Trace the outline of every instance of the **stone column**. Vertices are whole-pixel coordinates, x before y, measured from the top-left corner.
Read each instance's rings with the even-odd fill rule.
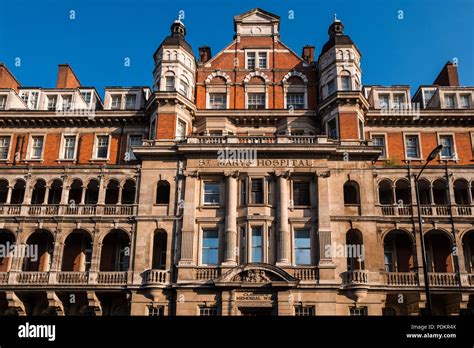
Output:
[[[236,248],[237,244],[237,178],[239,174],[236,170],[236,172],[224,172],[226,179],[226,208],[225,231],[225,258],[223,264],[233,266],[237,264],[236,260],[237,252]]]
[[[289,195],[288,188],[288,179],[291,173],[287,172],[275,172],[275,176],[277,177],[278,195],[278,206],[277,210],[278,218],[278,249],[277,266],[286,266],[290,264],[290,234],[288,220]]]
[[[12,192],[13,190],[13,186],[8,186],[8,190],[6,202],[4,203],[9,204],[10,204]]]
[[[186,176],[185,187],[185,193],[184,204],[181,234],[180,256],[179,265],[195,265],[193,248],[194,249],[195,224],[196,196],[196,185],[198,174],[196,171],[185,171],[184,174]]]
[[[45,194],[44,199],[42,204],[45,205],[47,205],[48,204],[49,194],[50,187],[48,186],[46,186],[45,189]]]
[[[117,204],[121,204],[122,199],[123,187],[121,184],[119,187],[118,199]]]
[[[335,266],[332,253],[332,233],[330,221],[330,210],[329,199],[330,195],[329,190],[329,178],[331,174],[330,171],[316,171],[317,185],[317,189],[318,225],[318,235],[319,257],[319,261],[318,265],[319,269],[319,277],[321,283],[334,281],[336,278]]]

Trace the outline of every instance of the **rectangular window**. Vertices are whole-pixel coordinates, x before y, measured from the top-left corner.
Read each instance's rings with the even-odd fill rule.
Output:
[[[43,149],[44,137],[42,136],[33,136],[32,139],[31,155],[30,156],[31,159],[41,159],[42,157]]]
[[[0,98],[0,110],[5,110],[6,108],[6,102],[7,96],[5,95],[1,95]]]
[[[313,316],[315,315],[315,311],[313,306],[296,306],[295,309],[295,316]]]
[[[273,200],[272,193],[272,182],[270,178],[268,178],[267,185],[267,203],[268,205],[272,205]]]
[[[75,153],[76,136],[66,136],[64,137],[63,150],[63,159],[67,159],[69,160],[74,159]]]
[[[10,147],[10,137],[8,136],[1,136],[0,139],[0,160],[7,160],[8,158]]]
[[[63,95],[62,98],[62,110],[64,110],[68,111],[72,109],[72,96],[70,95]]]
[[[350,316],[367,316],[367,307],[350,307],[349,310]]]
[[[217,316],[218,314],[218,308],[216,307],[200,307],[199,310],[199,315],[202,316]]]
[[[130,95],[126,95],[126,103],[125,108],[128,110],[132,110],[136,108],[136,99],[137,99],[135,94],[128,94]]]
[[[240,226],[240,264],[244,264],[247,263],[246,258],[247,260],[246,253],[247,246],[246,241],[246,230],[245,226]]]
[[[218,229],[210,229],[208,230],[203,230],[202,247],[202,265],[218,265],[218,246],[219,248]]]
[[[148,307],[148,315],[151,316],[164,316],[164,307],[162,306],[158,307]]]
[[[304,109],[304,93],[288,93],[287,96],[287,108],[290,109]]]
[[[175,91],[175,78],[172,76],[165,78],[165,85],[166,91],[170,92]]]
[[[407,135],[405,139],[406,152],[406,156],[407,158],[418,159],[420,158],[420,154],[419,143],[418,135]]]
[[[311,245],[310,230],[295,230],[294,248],[295,258],[295,265],[311,265]]]
[[[359,132],[359,138],[360,140],[364,140],[365,136],[364,135],[364,125],[362,120],[360,119],[358,120]]]
[[[440,138],[440,144],[444,146],[443,147],[441,153],[441,157],[446,158],[453,158],[455,154],[454,151],[454,145],[453,136],[451,135],[441,135]]]
[[[336,118],[333,118],[327,122],[327,132],[328,138],[334,139],[338,139],[337,124]]]
[[[267,67],[267,53],[265,52],[259,52],[258,55],[258,64],[259,68],[264,69],[268,68]]]
[[[386,151],[385,140],[385,136],[383,135],[374,135],[373,134],[372,139],[373,146],[381,147],[382,148],[382,152],[380,156],[382,158],[386,158]]]
[[[435,91],[433,90],[424,90],[423,93],[424,103],[424,107],[426,107],[429,102],[434,94]]]
[[[109,138],[110,137],[106,135],[104,136],[97,136],[97,141],[96,158],[99,159],[107,159],[108,157]]]
[[[352,89],[351,86],[351,78],[348,76],[342,76],[341,79],[341,90],[346,91],[350,91]]]
[[[255,69],[256,53],[254,52],[247,52],[247,69]]]
[[[177,129],[176,139],[179,140],[184,140],[186,136],[186,124],[184,121],[180,120],[178,120]]]
[[[460,107],[463,108],[470,108],[470,96],[468,95],[461,95],[460,98]]]
[[[220,184],[217,182],[204,182],[204,204],[207,205],[218,205],[220,202]]]
[[[293,181],[293,200],[294,206],[309,206],[310,204],[310,186],[308,181]]]
[[[29,96],[29,92],[25,91],[23,91],[20,93],[20,97],[25,104],[27,104]]]
[[[226,109],[226,93],[210,93],[209,98],[209,103],[210,109]]]
[[[57,98],[57,96],[55,95],[50,95],[48,96],[47,97],[47,110],[54,111],[52,110],[56,110]]]
[[[384,255],[384,259],[385,271],[388,272],[394,272],[393,257],[392,251],[388,250],[385,250]]]
[[[265,109],[265,93],[249,93],[248,96],[248,109]]]
[[[38,108],[39,96],[39,92],[30,92],[29,100],[28,105],[29,108],[35,110]]]
[[[189,87],[188,83],[186,81],[182,80],[180,82],[180,91],[184,96],[188,97]]]
[[[455,96],[453,95],[445,95],[445,104],[446,108],[451,108],[449,109],[455,108]]]
[[[264,198],[263,200],[264,195],[263,188],[263,179],[252,179],[251,182],[251,203],[254,204],[263,204],[264,202]]]
[[[262,227],[253,227],[252,230],[251,248],[252,252],[252,257],[251,262],[263,262],[263,252],[262,254],[263,248],[262,231]]]
[[[142,135],[130,135],[129,138],[128,146],[127,148],[128,158],[133,160],[136,159],[136,158],[133,152],[132,148],[136,146],[141,146],[142,144]]]
[[[403,94],[395,94],[394,97],[394,107],[399,109],[404,107],[405,99]]]
[[[121,107],[121,102],[122,98],[121,95],[112,95],[111,98],[111,109],[120,109]]]
[[[329,95],[333,94],[336,90],[336,88],[335,79],[332,79],[332,80],[328,82],[327,86],[328,94]]]
[[[245,180],[241,180],[240,183],[240,205],[246,205],[246,185],[247,184]]]
[[[155,140],[156,132],[156,118],[155,118],[151,121],[150,126],[150,131],[149,135],[151,140]]]
[[[88,91],[83,91],[85,92],[81,92],[81,94],[84,100],[89,107],[91,100],[92,96],[92,92]]]
[[[379,97],[379,108],[382,109],[388,109],[389,107],[389,95],[387,94],[380,94]]]

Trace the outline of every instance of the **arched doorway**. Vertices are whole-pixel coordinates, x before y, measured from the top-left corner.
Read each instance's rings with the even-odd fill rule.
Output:
[[[65,241],[62,264],[62,271],[84,272],[90,270],[90,265],[92,253],[92,242],[90,234],[83,230],[77,229],[68,235]]]
[[[128,234],[121,230],[111,230],[104,239],[102,245],[100,265],[100,271],[129,271],[130,251],[130,240]]]
[[[26,255],[23,261],[23,271],[32,271],[45,272],[49,271],[51,264],[54,247],[54,237],[49,231],[45,230],[36,230],[28,239],[26,244],[30,255]]]

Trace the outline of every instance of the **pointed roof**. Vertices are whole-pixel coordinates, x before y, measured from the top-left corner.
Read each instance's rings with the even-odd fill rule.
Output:
[[[280,28],[280,18],[279,16],[259,8],[255,8],[242,14],[241,14],[234,17],[234,30],[237,31],[238,24],[257,24],[261,23],[264,24],[277,23],[278,32]]]

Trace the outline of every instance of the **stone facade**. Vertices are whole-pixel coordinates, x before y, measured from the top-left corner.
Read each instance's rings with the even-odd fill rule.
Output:
[[[419,87],[412,98],[409,86],[362,86],[361,53],[336,18],[329,28],[329,38],[316,59],[314,46],[304,46],[301,58],[280,40],[280,18],[258,8],[234,18],[235,39],[214,57],[209,47],[200,48],[197,62],[185,37],[187,28],[178,20],[171,25],[171,33],[154,53],[154,91],[146,87],[107,87],[103,101],[93,88],[84,88],[69,66],[60,65],[56,89],[22,87],[7,68],[0,64],[0,246],[33,254],[0,254],[0,314],[40,315],[419,315],[426,307],[416,188],[417,182],[433,312],[450,316],[474,311],[474,168],[473,87],[460,87],[455,64],[447,63],[432,85]],[[444,147],[415,181],[430,152],[440,143]]]

